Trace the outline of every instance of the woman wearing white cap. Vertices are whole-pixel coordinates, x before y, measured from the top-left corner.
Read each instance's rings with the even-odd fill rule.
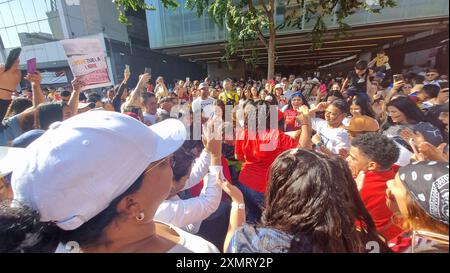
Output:
[[[217,248],[207,241],[167,224],[153,221],[153,217],[160,203],[167,198],[171,187],[172,172],[168,156],[179,148],[185,140],[186,134],[184,125],[178,120],[170,119],[149,127],[130,117],[115,112],[99,111],[92,111],[74,117],[61,123],[53,124],[47,132],[27,147],[20,162],[15,162],[11,181],[15,201],[1,202],[0,207],[0,252],[41,252],[50,251],[65,252],[71,251],[80,252],[218,252]]]

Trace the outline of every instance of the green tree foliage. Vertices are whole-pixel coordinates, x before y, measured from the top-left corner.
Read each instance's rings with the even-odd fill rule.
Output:
[[[217,25],[225,27],[229,32],[224,59],[228,59],[236,55],[239,49],[248,48],[254,48],[259,40],[267,48],[268,56],[268,78],[272,78],[274,74],[274,68],[276,56],[276,31],[288,27],[295,27],[301,30],[303,25],[303,21],[308,22],[315,20],[314,26],[311,32],[312,50],[321,47],[323,35],[328,29],[325,19],[335,15],[337,28],[336,33],[337,40],[352,27],[345,23],[345,19],[359,10],[364,9],[369,12],[378,13],[383,9],[389,7],[394,7],[396,4],[394,0],[278,0],[278,3],[283,2],[290,7],[290,13],[285,14],[283,22],[276,22],[274,15],[276,6],[275,0],[186,0],[186,8],[197,11],[197,15],[201,17],[207,12]],[[113,0],[121,12],[119,20],[126,22],[123,11],[131,8],[135,10],[139,8],[150,10],[155,8],[146,4],[144,0]],[[177,8],[180,4],[174,0],[161,0],[165,8]],[[247,63],[255,63],[257,55],[254,51],[245,59]]]

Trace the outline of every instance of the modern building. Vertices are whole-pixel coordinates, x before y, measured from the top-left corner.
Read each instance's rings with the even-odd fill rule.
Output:
[[[326,72],[350,66],[358,58],[370,59],[377,48],[384,47],[391,58],[395,71],[399,71],[402,66],[431,65],[447,67],[444,73],[448,73],[448,44],[449,2],[445,0],[396,0],[396,7],[383,9],[380,13],[371,13],[361,10],[346,18],[346,23],[353,28],[347,32],[347,37],[338,40],[334,38],[337,27],[335,16],[330,16],[325,20],[329,30],[324,36],[323,46],[319,50],[311,51],[311,39],[309,35],[314,26],[315,21],[300,17],[300,28],[296,27],[285,28],[277,32],[276,71],[283,73],[299,73],[319,69]],[[184,58],[197,63],[205,64],[210,75],[214,77],[222,77],[230,74],[236,77],[245,77],[249,76],[266,77],[267,56],[265,47],[259,43],[256,48],[258,56],[258,67],[254,69],[246,66],[242,58],[251,54],[251,49],[242,48],[237,55],[230,63],[233,70],[229,72],[229,67],[221,61],[227,36],[226,29],[217,26],[207,14],[198,19],[195,11],[184,8],[185,0],[180,0],[181,7],[175,10],[165,9],[160,2],[146,0],[156,6],[156,12],[147,12],[150,48],[163,53]],[[302,1],[276,0],[276,23],[280,24],[288,15],[296,17],[301,16],[296,11]],[[367,3],[376,7],[378,0],[366,0]],[[436,64],[427,63],[430,58],[438,59]],[[445,58],[446,65],[438,62]],[[254,0],[256,6],[258,1]]]
[[[127,14],[132,26],[126,26],[118,21],[118,13],[115,6],[111,1],[102,0],[0,0],[0,63],[4,63],[10,50],[17,47],[22,47],[21,62],[21,68],[26,71],[26,61],[36,56],[38,64],[38,69],[44,74],[43,84],[67,85],[73,77],[70,71],[64,51],[59,41],[64,39],[79,38],[95,38],[99,39],[107,57],[110,77],[115,84],[123,78],[123,71],[125,64],[129,64],[133,70],[131,84],[136,83],[139,74],[143,73],[145,67],[152,67],[155,79],[157,75],[165,75],[168,79],[183,78],[195,72],[199,78],[206,73],[202,66],[184,59],[152,51],[148,47],[148,34],[145,11]],[[173,67],[179,68],[175,71]]]

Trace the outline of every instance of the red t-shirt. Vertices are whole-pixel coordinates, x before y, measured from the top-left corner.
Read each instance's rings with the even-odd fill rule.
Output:
[[[153,85],[152,84],[148,84],[147,88],[147,92],[152,93],[153,93]]]
[[[287,132],[296,131],[300,129],[301,129],[301,127],[299,123],[297,121],[298,112],[296,110],[292,109],[287,109],[283,114],[284,118],[285,130]]]
[[[255,137],[254,133],[250,134],[246,129],[238,133],[238,140],[236,140],[235,150],[235,154],[240,157],[244,158],[243,166],[239,177],[239,181],[246,186],[258,192],[265,193],[268,180],[268,175],[269,169],[276,157],[286,150],[298,147],[298,142],[278,129],[272,129],[260,134]]]
[[[388,241],[394,238],[403,232],[401,228],[393,224],[392,220],[393,212],[386,206],[386,197],[387,181],[395,178],[397,168],[393,167],[390,171],[384,172],[370,172],[366,173],[363,186],[360,192],[361,198],[374,221],[378,232],[385,237]]]

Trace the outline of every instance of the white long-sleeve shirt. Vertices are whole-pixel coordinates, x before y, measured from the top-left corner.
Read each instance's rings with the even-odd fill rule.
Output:
[[[210,166],[208,175],[206,177],[203,189],[198,197],[182,200],[176,195],[165,201],[159,206],[154,217],[154,220],[165,222],[173,225],[194,234],[198,232],[202,221],[211,215],[219,207],[222,195],[222,190],[216,181],[216,176],[219,172],[223,176],[223,166]]]

